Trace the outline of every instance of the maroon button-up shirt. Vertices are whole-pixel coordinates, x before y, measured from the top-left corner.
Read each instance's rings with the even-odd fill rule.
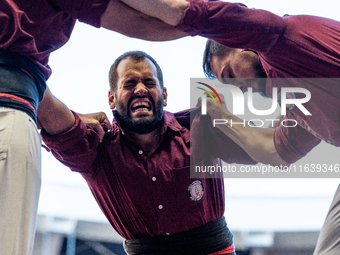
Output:
[[[51,71],[48,65],[49,54],[59,48],[67,42],[70,36],[77,19],[96,27],[100,27],[100,18],[102,14],[106,10],[109,0],[36,0],[32,1],[22,0],[0,0],[0,49],[7,50],[18,53],[29,58],[43,69],[46,78],[50,77]]]
[[[117,232],[122,236],[127,239],[164,235],[188,230],[205,224],[223,216],[225,204],[223,178],[190,178],[190,167],[196,165],[215,166],[220,164],[220,158],[230,162],[254,163],[249,156],[219,130],[212,127],[211,120],[199,115],[200,108],[192,111],[189,110],[174,114],[164,112],[163,123],[161,131],[162,140],[153,147],[152,151],[147,155],[136,141],[130,138],[128,134],[114,121],[113,130],[104,137],[104,141],[100,144],[97,133],[90,129],[76,115],[76,123],[71,129],[62,134],[55,136],[50,136],[42,130],[42,135],[46,145],[50,147],[55,157],[72,170],[80,173],[86,180],[94,196],[106,217]],[[194,160],[191,156],[191,146],[196,146],[196,155]],[[196,142],[206,135],[209,142],[204,144]],[[190,130],[190,111],[195,117]]]
[[[222,44],[233,48],[250,49],[256,51],[268,78],[340,78],[340,22],[325,18],[305,15],[285,16],[281,17],[264,10],[250,9],[241,4],[201,0],[191,0],[190,5],[182,22],[177,28],[191,35],[198,35],[209,38]],[[300,126],[293,128],[286,128],[280,125],[275,131],[274,140],[277,151],[286,162],[291,163],[305,156],[321,139],[340,147],[340,126],[339,122],[340,108],[340,87],[339,80],[331,79],[326,82],[320,82],[311,79],[309,83],[289,84],[290,87],[298,86],[307,88],[311,94],[311,100],[304,106],[311,112],[313,116],[305,116],[296,108],[287,113],[286,118],[296,120]],[[282,87],[273,79],[269,79],[266,89],[267,95],[272,97],[272,87]]]

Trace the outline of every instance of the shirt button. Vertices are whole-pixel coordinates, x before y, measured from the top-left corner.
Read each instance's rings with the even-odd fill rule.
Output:
[[[158,207],[160,210],[164,208],[162,207],[164,206],[160,205]]]
[[[156,181],[156,177],[152,177],[152,180],[155,181]]]
[[[308,125],[307,127],[307,130],[310,131],[311,131],[311,129]]]
[[[140,155],[144,153],[143,152],[142,150],[139,150],[139,153]]]

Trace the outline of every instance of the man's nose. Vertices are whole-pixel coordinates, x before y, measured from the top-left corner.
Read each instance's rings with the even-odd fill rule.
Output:
[[[141,82],[140,82],[135,86],[135,91],[133,92],[137,95],[141,96],[146,95],[148,91],[146,86]]]

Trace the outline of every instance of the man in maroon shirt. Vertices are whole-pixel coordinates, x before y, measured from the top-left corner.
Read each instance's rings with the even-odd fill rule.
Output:
[[[78,115],[72,112],[47,91],[44,99],[39,106],[38,115],[43,127],[42,136],[47,146],[51,148],[54,156],[73,171],[79,172],[86,180],[101,209],[115,230],[126,239],[125,248],[128,254],[235,254],[231,234],[227,227],[223,216],[225,208],[223,178],[220,172],[206,178],[205,173],[191,178],[190,168],[197,166],[220,166],[220,159],[231,162],[255,163],[246,153],[219,130],[212,127],[210,119],[200,115],[200,109],[193,109],[173,114],[162,110],[167,101],[167,92],[163,84],[162,73],[157,63],[148,55],[143,52],[127,52],[118,58],[112,66],[110,72],[109,104],[115,116],[112,130],[104,136],[102,144],[97,133],[85,125]],[[198,144],[202,137],[208,139],[211,143]],[[193,119],[190,126],[190,114]]]
[[[35,230],[35,226],[40,187],[40,138],[35,126],[37,106],[44,96],[46,81],[52,73],[48,63],[49,55],[67,42],[77,20],[95,27],[102,27],[122,33],[128,36],[151,40],[157,40],[149,26],[143,26],[151,20],[166,30],[173,27],[140,13],[127,6],[119,1],[113,0],[38,0],[31,1],[22,0],[0,0],[0,230],[0,240],[1,254],[12,255],[27,255],[32,253]],[[182,33],[178,30],[170,29],[169,34]]]
[[[340,127],[339,123],[340,109],[340,88],[339,83],[340,71],[340,22],[325,18],[306,15],[287,15],[280,17],[265,10],[249,9],[243,4],[218,1],[198,0],[187,1],[183,0],[154,0],[148,1],[122,0],[127,4],[149,15],[154,16],[176,27],[180,30],[192,36],[199,35],[215,41],[209,41],[206,48],[204,64],[205,70],[209,77],[215,77],[223,83],[227,83],[229,78],[262,78],[268,78],[265,84],[255,83],[241,83],[237,85],[244,92],[248,87],[269,97],[273,97],[273,88],[277,88],[280,94],[282,87],[301,87],[307,89],[311,95],[311,99],[303,105],[312,114],[308,116],[297,107],[288,107],[284,120],[293,119],[297,124],[296,128],[280,125],[274,129],[257,129],[252,127],[239,125],[217,125],[220,129],[244,149],[255,161],[276,165],[292,163],[305,156],[309,151],[323,140],[336,146],[340,146]],[[340,254],[340,237],[339,233],[340,225],[340,187],[339,187],[320,235],[315,254],[319,255],[323,254],[332,255]],[[214,118],[241,121],[226,110],[222,113],[221,107],[215,111],[214,107],[210,107],[208,113]],[[292,93],[293,97],[300,98],[299,93]],[[177,8],[177,15],[172,14]],[[171,14],[166,14],[170,8]],[[284,83],[289,81],[288,85]]]

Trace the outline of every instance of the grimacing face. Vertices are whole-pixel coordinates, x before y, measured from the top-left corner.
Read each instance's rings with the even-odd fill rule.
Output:
[[[237,84],[233,84],[240,88],[243,92],[246,92],[248,87],[252,87],[254,92],[258,92],[264,96],[265,96],[265,83],[257,81],[261,80],[255,78],[266,78],[266,75],[259,61],[258,55],[254,52],[240,49],[234,49],[231,53],[224,56],[218,56],[212,55],[210,63],[211,69],[217,79],[222,83],[226,84],[230,84],[230,79],[237,78],[249,78],[247,79],[243,79],[244,82],[238,82]]]
[[[137,62],[129,57],[127,57],[120,62],[117,68],[118,78],[116,92],[109,90],[109,100],[110,108],[112,109],[116,108],[115,116],[122,127],[124,129],[140,134],[146,134],[152,131],[161,125],[163,114],[163,106],[166,106],[167,93],[166,88],[161,89],[157,74],[157,70],[154,64],[147,58]]]

